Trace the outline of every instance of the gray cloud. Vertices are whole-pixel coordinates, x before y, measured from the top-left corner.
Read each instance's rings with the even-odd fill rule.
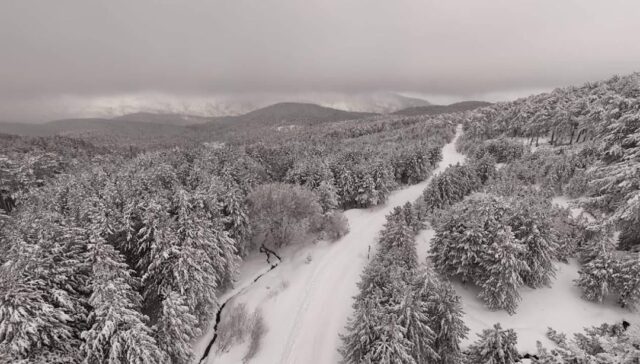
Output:
[[[640,49],[638,45],[640,2],[619,0],[526,0],[440,1],[418,0],[192,0],[188,1],[130,0],[91,1],[81,0],[8,0],[0,3],[0,118],[54,110],[57,99],[72,97],[114,97],[127,94],[162,93],[177,97],[258,93],[296,94],[314,92],[369,92],[389,90],[461,98],[471,95],[508,93],[514,90],[540,89],[604,78],[615,73],[628,73],[640,69]]]

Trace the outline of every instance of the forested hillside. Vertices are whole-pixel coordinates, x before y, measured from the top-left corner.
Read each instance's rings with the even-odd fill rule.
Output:
[[[220,129],[226,138],[210,137],[138,149],[113,143],[109,148],[96,146],[81,135],[38,137],[0,135],[0,363],[187,363],[236,353],[243,362],[268,358],[286,362],[339,355],[345,363],[514,363],[525,355],[535,363],[633,363],[640,360],[640,319],[634,310],[640,301],[640,75],[634,74],[458,113],[409,116],[368,116],[358,119],[315,123],[304,120],[259,123],[258,119]],[[323,308],[333,309],[329,337],[320,337],[318,347],[334,349],[335,353],[319,354],[296,338]],[[292,315],[291,327],[279,327],[277,317],[263,317],[260,309]],[[573,317],[584,333],[553,316],[551,310]],[[565,293],[562,307],[546,307],[560,291]],[[347,304],[352,276],[356,294],[352,312]],[[454,141],[464,158],[443,160],[443,150],[452,158]]]
[[[336,239],[349,230],[339,208],[372,206],[384,203],[390,192],[398,186],[423,180],[438,162],[442,145],[454,135],[454,124],[448,120],[417,118],[343,122],[264,136],[260,143],[238,143],[231,146],[203,145],[131,154],[129,148],[109,151],[75,139],[59,137],[37,138],[3,136],[2,176],[3,182],[0,246],[2,250],[0,313],[0,359],[10,362],[167,362],[186,363],[192,361],[191,342],[212,322],[219,305],[218,294],[233,285],[241,258],[257,250],[276,251],[289,244],[305,244],[319,238]]]

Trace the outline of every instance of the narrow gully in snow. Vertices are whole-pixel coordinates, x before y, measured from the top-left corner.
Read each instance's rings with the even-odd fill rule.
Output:
[[[267,263],[271,266],[269,270],[259,275],[253,280],[252,284],[249,285],[240,290],[236,293],[225,300],[220,306],[216,314],[216,319],[213,331],[214,331],[214,335],[208,344],[199,362],[201,364],[206,360],[218,336],[218,327],[220,323],[222,315],[223,310],[227,304],[229,302],[234,298],[239,295],[243,293],[251,287],[255,283],[259,280],[265,275],[270,272],[278,266],[282,260],[275,252],[267,248],[262,245],[259,251],[265,253],[267,259]],[[271,263],[270,260],[271,255],[275,256],[278,259],[276,263]]]

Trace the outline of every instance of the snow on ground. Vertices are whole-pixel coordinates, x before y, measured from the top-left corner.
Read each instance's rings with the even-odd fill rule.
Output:
[[[256,252],[252,253],[243,260],[240,271],[233,288],[224,292],[218,297],[218,301],[222,303],[237,293],[247,289],[253,282],[255,278],[267,272],[272,267],[267,262],[264,254]],[[193,344],[193,348],[194,356],[199,360],[202,356],[207,346],[214,335],[213,329],[216,322],[212,322],[207,332],[195,342]]]
[[[621,308],[613,302],[607,302],[600,304],[587,301],[581,298],[581,290],[575,286],[573,281],[578,278],[578,263],[573,259],[568,264],[556,263],[558,269],[556,278],[551,287],[538,289],[522,288],[520,292],[522,298],[515,315],[510,315],[504,311],[491,311],[486,308],[481,300],[477,298],[478,288],[470,286],[465,287],[457,283],[453,286],[461,297],[465,314],[464,321],[470,329],[470,336],[462,343],[465,347],[477,339],[477,335],[484,329],[491,328],[494,323],[501,323],[502,327],[514,329],[518,335],[518,348],[521,353],[536,353],[536,341],[541,341],[546,347],[553,347],[552,343],[546,339],[546,330],[550,327],[570,335],[574,333],[581,332],[584,327],[610,323],[619,322],[624,319],[635,325],[640,325],[640,316],[626,309]]]
[[[563,208],[569,208],[572,217],[575,218],[582,217],[586,218],[590,223],[595,221],[593,215],[586,211],[581,207],[577,206],[578,200],[572,200],[565,196],[556,196],[552,198],[552,203]]]
[[[490,328],[496,323],[500,323],[502,327],[514,329],[518,335],[518,348],[521,353],[536,353],[536,341],[540,341],[547,347],[554,346],[546,337],[547,328],[551,327],[569,335],[579,332],[585,327],[626,320],[633,325],[640,325],[640,314],[619,307],[615,302],[611,301],[600,304],[587,301],[581,298],[581,290],[573,283],[578,277],[579,264],[574,260],[570,260],[569,264],[557,263],[557,275],[551,287],[539,289],[522,288],[520,292],[522,299],[514,316],[504,311],[489,311],[477,296],[479,289],[471,285],[464,286],[457,282],[453,284],[456,291],[461,298],[464,314],[464,320],[470,330],[468,337],[463,343],[464,348],[477,339],[477,335],[484,329]],[[434,235],[434,230],[428,229],[420,232],[416,240],[420,261],[426,259],[429,243]],[[552,201],[560,206],[570,208],[573,216],[578,216],[584,212],[581,208],[573,207],[572,201],[564,197],[555,197]]]
[[[344,212],[350,223],[350,233],[335,242],[321,242],[283,253],[283,260],[281,264],[228,303],[225,312],[240,303],[245,303],[250,310],[260,309],[265,320],[267,331],[261,342],[258,354],[249,362],[258,363],[337,363],[340,359],[338,351],[340,344],[340,336],[352,311],[353,298],[358,292],[357,283],[360,279],[360,275],[370,256],[374,253],[377,236],[385,221],[385,216],[396,206],[416,200],[428,184],[428,180],[421,183],[393,192],[385,205],[366,209],[352,209]],[[213,347],[206,363],[241,363],[248,344],[234,346],[227,353],[216,353],[217,347]],[[433,174],[439,173],[449,165],[464,161],[465,156],[455,151],[455,142],[463,130],[459,124],[454,141],[443,147],[443,160]],[[257,272],[253,263],[246,263],[241,267],[241,271],[251,270]],[[203,352],[208,340],[203,339],[194,351]],[[243,273],[247,277],[253,274]]]

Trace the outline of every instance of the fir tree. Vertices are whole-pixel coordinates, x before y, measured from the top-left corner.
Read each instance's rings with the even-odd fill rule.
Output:
[[[365,295],[360,297],[354,304],[354,312],[353,316],[349,318],[346,328],[347,335],[341,336],[342,344],[340,351],[345,364],[351,364],[362,363],[371,352],[375,343],[380,340],[380,334],[379,327],[383,319],[380,313],[381,309],[379,304],[374,296]]]
[[[392,213],[387,218],[387,222],[384,229],[380,235],[380,252],[386,256],[382,259],[391,259],[395,261],[393,264],[397,264],[402,266],[409,270],[416,268],[418,264],[417,259],[417,255],[415,247],[415,233],[407,224],[405,213],[402,208],[396,207]]]
[[[335,188],[333,184],[324,181],[314,190],[318,197],[318,201],[322,207],[323,213],[326,213],[337,208],[339,206],[338,201],[338,195]]]
[[[421,300],[413,290],[411,286],[407,286],[403,296],[397,306],[393,308],[396,323],[404,329],[404,336],[408,342],[412,343],[410,353],[416,363],[434,362],[439,360],[439,355],[433,350],[435,336],[434,331],[430,328],[431,320],[428,303]]]
[[[456,293],[450,283],[439,279],[434,272],[427,269],[417,274],[413,288],[418,296],[420,301],[426,303],[428,308],[429,326],[433,331],[435,336],[432,347],[439,359],[434,362],[445,364],[456,364],[462,361],[462,355],[460,347],[461,340],[465,338],[469,330],[462,319],[463,315],[460,298]]]
[[[222,194],[222,217],[224,228],[228,233],[230,238],[236,242],[236,250],[240,256],[245,256],[248,252],[249,248],[248,244],[251,236],[251,227],[248,215],[249,214],[245,200],[245,196],[243,196],[240,190],[232,187]]]
[[[500,324],[495,324],[493,329],[487,329],[477,336],[480,338],[469,347],[468,360],[469,364],[475,363],[496,364],[512,364],[519,361],[519,355],[516,348],[517,336],[515,332],[511,329],[503,330]]]
[[[97,234],[93,234],[88,251],[93,269],[93,280],[91,286],[92,293],[88,303],[93,307],[88,319],[91,328],[81,334],[84,342],[81,348],[84,363],[100,363],[104,362],[115,363],[161,363],[166,360],[165,353],[159,348],[150,328],[146,326],[147,317],[139,312],[141,300],[140,295],[132,288],[137,285],[122,257],[113,247],[105,243],[103,239]]]
[[[153,327],[158,345],[166,351],[170,358],[172,363],[184,364],[193,362],[193,354],[191,346],[192,341],[202,333],[198,328],[198,319],[190,313],[190,309],[186,304],[184,298],[175,292],[170,292],[162,302],[162,310],[161,315],[157,323]]]
[[[616,262],[608,251],[603,249],[598,256],[582,266],[579,272],[579,277],[576,281],[577,285],[583,290],[583,297],[589,301],[602,302],[605,297],[614,289],[614,276],[616,269]]]
[[[517,305],[520,299],[518,289],[523,283],[520,273],[528,270],[527,264],[519,260],[523,250],[518,244],[513,241],[509,230],[499,232],[494,243],[488,248],[492,250],[489,254],[495,259],[488,268],[487,279],[480,284],[481,290],[479,296],[486,304],[491,309],[503,309],[511,314],[515,313]]]
[[[0,292],[0,355],[6,355],[14,361],[21,359],[46,362],[55,356],[60,358],[60,362],[78,360],[79,334],[84,329],[87,314],[86,295],[86,288],[89,278],[88,264],[83,258],[83,250],[82,230],[68,226],[58,226],[53,222],[62,218],[58,215],[52,215],[48,212],[38,214],[31,211],[22,211],[15,230],[7,231],[10,247],[6,252],[6,261],[0,268]]]
[[[636,256],[631,256],[623,260],[616,265],[612,278],[613,285],[619,294],[619,303],[624,307],[635,309],[640,301],[640,259]]]
[[[551,217],[549,213],[551,207],[549,203],[540,203],[538,197],[527,194],[523,197],[517,196],[513,198],[512,209],[508,222],[514,234],[515,240],[525,248],[520,258],[526,263],[526,268],[521,273],[523,282],[530,287],[537,288],[550,285],[552,280],[555,276],[555,268],[553,262],[558,247],[551,223]]]

